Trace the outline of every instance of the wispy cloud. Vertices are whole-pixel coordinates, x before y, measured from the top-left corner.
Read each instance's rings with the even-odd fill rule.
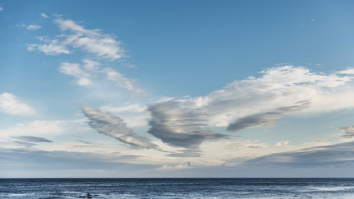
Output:
[[[41,15],[41,17],[45,18],[49,18],[49,16],[47,14],[43,13],[39,14]]]
[[[20,101],[17,97],[12,94],[8,93],[0,93],[0,112],[2,112],[14,115],[30,115],[35,113],[33,112],[35,112],[33,108],[25,103]]]
[[[100,30],[96,29],[86,29],[82,26],[69,19],[56,18],[54,21],[59,27],[62,33],[58,35],[56,39],[50,40],[39,40],[42,42],[38,44],[29,44],[28,50],[30,51],[37,50],[49,55],[67,54],[70,52],[67,48],[80,49],[88,53],[96,55],[98,59],[99,58],[111,60],[116,60],[125,57],[125,51],[121,46],[121,42],[114,39],[111,35],[103,34]],[[47,15],[42,15],[42,17]]]
[[[126,77],[121,73],[112,68],[108,67],[100,68],[101,63],[94,61],[90,59],[83,59],[83,65],[76,63],[69,63],[67,62],[61,63],[59,70],[61,73],[75,77],[76,81],[76,84],[83,86],[87,86],[92,83],[91,78],[100,75],[104,75],[106,80],[114,82],[116,86],[127,90],[137,94],[141,94],[145,92],[135,85],[135,81]]]
[[[265,126],[269,127],[274,126],[277,120],[282,117],[291,113],[296,112],[303,109],[308,108],[310,104],[308,100],[304,102],[299,102],[295,104],[297,105],[286,107],[282,107],[268,112],[251,115],[237,119],[235,122],[230,123],[228,127],[227,126],[227,130],[232,132],[236,132],[243,129],[254,127]]]
[[[57,39],[52,40],[41,38],[39,39],[45,43],[46,44],[28,44],[27,49],[29,51],[33,51],[37,50],[44,53],[44,54],[49,55],[50,55],[69,54],[70,52],[66,47],[66,46],[61,44]]]
[[[89,79],[90,75],[88,73],[81,69],[80,65],[76,63],[62,63],[60,66],[59,71],[64,74],[70,75],[76,78],[76,82],[77,84],[82,86],[86,86],[91,84],[91,80]]]
[[[284,147],[289,145],[290,141],[286,140],[282,140],[284,141],[280,141],[275,144],[276,146],[280,147]]]
[[[29,136],[15,136],[11,138],[14,138],[21,141],[30,142],[35,142],[33,143],[42,142],[53,142],[49,140],[41,137]]]
[[[22,24],[18,26],[21,27],[22,27],[26,29],[31,31],[40,29],[41,27],[42,26],[31,24],[33,25],[28,25]]]
[[[164,170],[168,171],[172,170],[176,170],[191,169],[196,167],[190,162],[187,162],[183,164],[173,165],[165,165],[160,168],[156,169],[159,170]]]
[[[190,148],[194,148],[198,147],[201,143],[207,140],[217,140],[223,138],[227,138],[227,136],[217,133],[215,133],[207,129],[201,128],[206,125],[205,122],[204,115],[194,110],[190,110],[181,107],[179,103],[174,101],[168,101],[166,102],[162,102],[149,105],[148,110],[150,111],[152,118],[149,122],[150,128],[148,132],[149,133],[160,139],[164,142],[169,144],[175,146]]]
[[[116,86],[119,87],[126,89],[135,93],[143,93],[145,92],[141,89],[135,86],[135,81],[125,77],[124,75],[118,72],[111,68],[106,68],[102,71],[105,73],[106,73],[106,78],[107,80],[115,82]]]
[[[38,136],[54,134],[62,133],[64,129],[63,126],[63,121],[51,121],[37,120],[26,124],[18,123],[16,126],[8,129],[0,129],[0,138],[3,137],[26,136]]]
[[[112,114],[100,111],[100,110],[87,106],[82,106],[81,109],[83,113],[89,120],[89,125],[100,133],[116,138],[116,139],[133,147],[140,148],[152,149],[156,149],[158,147],[154,144],[153,144],[147,139],[136,134],[132,130],[128,128],[122,119]]]
[[[3,11],[3,9],[4,8],[0,7],[0,11]]]
[[[350,164],[354,163],[354,142],[347,142],[338,144],[308,148],[296,151],[290,152],[277,153],[264,156],[247,161],[244,165],[274,165],[292,167],[297,167],[322,166],[320,167],[332,166]]]

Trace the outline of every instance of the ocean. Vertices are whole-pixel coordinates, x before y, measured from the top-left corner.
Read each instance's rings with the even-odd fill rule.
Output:
[[[333,198],[335,199],[354,198],[354,179],[342,178],[317,178],[313,179],[305,178],[244,178],[177,178],[169,179],[165,178],[159,179],[139,179],[135,178],[133,179],[0,179],[0,198],[29,199],[61,199],[86,198],[86,194],[89,193],[95,198],[102,199],[164,198],[168,199],[187,198],[246,198],[283,199],[290,198],[305,199],[309,198],[314,199]]]

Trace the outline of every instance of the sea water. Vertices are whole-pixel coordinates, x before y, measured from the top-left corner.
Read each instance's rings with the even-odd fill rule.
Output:
[[[354,198],[354,179],[316,178],[318,179],[274,178],[249,179],[243,178],[209,178],[153,179],[138,179],[133,179],[0,179],[0,198],[33,199],[39,199],[82,198],[88,193],[92,194],[94,198],[100,199],[149,198],[165,198],[169,199],[176,198],[249,198],[280,199],[293,198],[304,199],[310,198],[314,199],[333,198],[337,199]]]

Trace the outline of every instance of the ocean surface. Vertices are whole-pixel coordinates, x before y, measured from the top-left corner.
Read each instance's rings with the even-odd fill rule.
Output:
[[[223,178],[200,178],[186,179],[181,179],[0,179],[0,198],[33,199],[85,198],[88,191],[94,198],[101,199],[148,198],[165,198],[169,199],[176,198],[267,198],[277,198],[281,199],[292,198],[311,198],[315,199],[332,198],[336,199],[341,198],[354,198],[354,179],[335,179],[331,178],[313,179],[279,178],[281,179],[264,178],[260,179],[234,178],[227,179]]]

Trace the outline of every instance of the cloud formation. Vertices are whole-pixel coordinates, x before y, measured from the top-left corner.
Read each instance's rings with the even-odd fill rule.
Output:
[[[295,104],[297,105],[286,107],[282,107],[268,112],[251,115],[237,119],[235,122],[230,123],[228,127],[227,128],[228,131],[235,132],[239,131],[243,129],[254,127],[265,126],[270,127],[275,125],[276,121],[280,118],[293,112],[295,112],[309,107],[310,104],[308,100],[304,102],[299,102]]]
[[[72,76],[76,79],[76,84],[83,86],[88,86],[92,84],[92,77],[95,77],[99,75],[105,75],[106,80],[114,82],[116,86],[125,89],[134,93],[139,94],[144,93],[144,91],[135,85],[135,81],[126,77],[122,74],[110,67],[100,68],[101,63],[94,61],[90,59],[83,59],[83,64],[81,65],[77,63],[72,63],[64,62],[60,64],[59,70],[61,73]]]
[[[126,125],[122,119],[116,116],[109,113],[103,112],[99,110],[92,107],[86,106],[82,106],[81,109],[83,113],[89,120],[89,125],[100,133],[116,138],[116,139],[133,147],[149,149],[156,149],[157,147],[156,145],[151,143],[148,139],[137,135],[130,129]]]
[[[40,39],[41,43],[37,44],[28,44],[28,50],[30,51],[37,50],[44,53],[48,55],[69,54],[72,49],[79,49],[91,54],[95,55],[99,58],[111,60],[116,60],[125,57],[125,51],[121,46],[121,42],[116,40],[111,36],[103,33],[97,29],[86,29],[82,26],[69,19],[56,18],[54,21],[58,26],[63,34],[58,35],[57,38],[52,40],[48,39]],[[45,18],[48,16],[42,13],[41,16]]]
[[[4,92],[6,93],[0,93],[0,112],[1,112],[14,115],[30,115],[35,113],[34,109],[30,106],[20,101],[17,97],[12,94],[8,93]]]
[[[115,82],[116,86],[119,87],[126,89],[135,93],[143,93],[144,91],[133,84],[135,84],[134,80],[127,78],[122,74],[118,72],[111,68],[106,68],[102,71],[106,74],[106,78],[107,80]]]
[[[15,136],[11,138],[14,138],[21,141],[28,142],[32,142],[36,143],[41,142],[53,142],[49,140],[41,137],[29,136]]]
[[[5,137],[23,136],[24,134],[28,135],[35,136],[49,135],[62,133],[64,131],[64,127],[65,125],[63,121],[49,121],[37,120],[27,124],[18,123],[15,127],[7,129],[0,129],[0,138],[2,137],[7,138]]]
[[[246,162],[245,161],[245,165],[272,165],[293,167],[297,167],[322,166],[320,167],[332,166],[350,164],[354,164],[354,142],[347,142],[343,143],[325,146],[314,147],[292,152],[287,152],[272,154],[253,159]]]
[[[57,39],[51,40],[39,37],[41,38],[38,39],[44,43],[45,44],[29,44],[27,48],[28,51],[33,51],[37,50],[44,53],[44,54],[49,55],[50,55],[69,54],[70,52],[65,45],[62,45]]]
[[[284,66],[270,68],[261,72],[259,77],[250,77],[244,80],[234,82],[229,84],[222,89],[214,91],[207,95],[198,97],[187,98],[183,98],[179,100],[182,107],[194,110],[201,109],[209,115],[207,124],[211,126],[228,127],[232,131],[236,131],[248,128],[260,126],[271,126],[279,119],[290,114],[307,113],[314,113],[339,110],[346,108],[354,108],[354,101],[352,100],[354,96],[354,74],[351,69],[335,72],[331,74],[315,73],[304,67]]]
[[[41,17],[45,18],[49,18],[49,16],[44,13],[39,14],[41,15]]]
[[[354,126],[349,126],[347,127],[342,127],[341,126],[340,131],[344,133],[344,135],[338,137],[340,138],[344,138],[344,139],[348,138],[346,139],[354,138]]]
[[[150,128],[148,132],[149,133],[160,139],[164,142],[174,146],[189,148],[194,148],[198,147],[201,143],[207,140],[217,140],[223,138],[227,138],[227,136],[217,133],[215,133],[207,129],[201,128],[206,125],[205,123],[204,114],[199,113],[195,110],[189,110],[180,106],[179,102],[173,101],[167,101],[165,102],[161,102],[149,105],[148,109],[150,112],[152,117],[149,122]]]
[[[90,75],[82,69],[81,68],[79,64],[75,63],[70,63],[64,62],[66,63],[61,63],[59,70],[61,73],[66,74],[72,76],[76,78],[76,83],[79,85],[83,86],[87,86],[91,84],[91,80],[89,79]]]

